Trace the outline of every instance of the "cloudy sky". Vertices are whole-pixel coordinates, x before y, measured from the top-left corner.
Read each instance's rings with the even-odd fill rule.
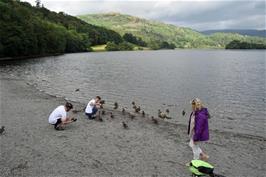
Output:
[[[265,1],[263,0],[190,0],[174,1],[162,0],[158,1],[146,0],[141,1],[137,0],[100,0],[96,1],[90,0],[41,0],[45,7],[56,12],[62,11],[72,15],[77,15],[93,13],[120,12],[120,13],[161,21],[179,26],[183,26],[190,27],[197,30],[220,29],[265,29],[266,20]],[[29,2],[33,5],[35,4],[35,0],[23,0]]]

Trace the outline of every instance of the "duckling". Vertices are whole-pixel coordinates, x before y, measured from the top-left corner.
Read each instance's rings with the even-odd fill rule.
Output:
[[[116,101],[114,104],[114,109],[117,109],[118,107],[118,103]]]
[[[74,90],[77,92],[81,90],[79,89]]]
[[[5,130],[5,126],[2,126],[0,129],[0,135],[2,135],[3,134]]]
[[[135,110],[136,113],[139,113],[141,109],[139,105]]]
[[[122,124],[124,129],[128,129],[128,125],[123,121]]]
[[[151,118],[154,124],[158,124],[158,120],[156,119],[152,116]]]
[[[169,112],[169,108],[168,110],[167,108],[165,112],[168,114],[169,114],[170,110]]]
[[[135,105],[135,103],[136,102],[132,101],[132,105]]]
[[[145,117],[145,113],[146,112],[142,111],[142,116]]]
[[[182,112],[183,117],[184,116],[185,116],[186,113],[184,109]]]
[[[112,112],[110,114],[111,119],[112,118],[114,118],[114,116]]]
[[[102,115],[105,115],[105,111],[103,109],[101,112]]]
[[[123,108],[122,110],[122,114],[125,115],[125,109]]]

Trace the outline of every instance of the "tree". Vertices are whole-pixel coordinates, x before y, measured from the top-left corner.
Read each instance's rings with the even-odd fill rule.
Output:
[[[36,3],[36,7],[40,8],[41,6],[41,0],[37,0],[35,1]]]
[[[118,45],[119,50],[124,51],[133,50],[133,45],[127,42],[123,42]]]
[[[36,7],[26,2],[21,2],[18,0],[14,1],[6,0],[0,0],[0,25],[1,23],[0,32],[0,57],[11,57],[24,56],[53,54],[69,52],[78,52],[91,51],[91,45],[106,44],[109,40],[115,44],[119,44],[123,41],[122,37],[116,32],[100,27],[91,25],[77,18],[61,12],[61,13],[52,12],[44,7],[40,8],[41,0],[36,0]],[[124,45],[122,48],[126,48]]]
[[[147,46],[146,42],[145,42],[139,37],[137,37],[130,33],[126,33],[123,35],[123,39],[128,42],[141,46],[146,47]]]

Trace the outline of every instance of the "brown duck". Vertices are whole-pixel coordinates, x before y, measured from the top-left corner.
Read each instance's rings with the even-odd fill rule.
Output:
[[[114,104],[114,109],[118,109],[118,103],[116,101]]]
[[[128,125],[123,121],[122,124],[124,129],[128,129]]]

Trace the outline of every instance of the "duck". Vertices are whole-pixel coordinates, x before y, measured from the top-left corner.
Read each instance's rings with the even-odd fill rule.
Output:
[[[3,134],[5,130],[5,126],[1,126],[0,131],[0,135],[2,135]]]
[[[134,101],[132,102],[133,108],[134,109],[138,108],[137,107]]]
[[[110,114],[111,119],[112,118],[114,118],[114,116],[112,112]]]
[[[186,113],[184,109],[182,112],[183,117],[184,116],[185,116]]]
[[[105,115],[105,111],[103,109],[101,112],[102,115]]]
[[[98,120],[101,122],[103,122],[102,116],[101,118],[99,115]]]
[[[101,111],[98,112],[100,113],[96,116],[98,121],[102,122],[103,120],[101,116]]]
[[[136,106],[135,112],[138,113],[139,113],[141,109],[139,105],[137,108]]]
[[[122,110],[122,114],[125,115],[125,109],[123,108]]]
[[[167,110],[165,111],[168,115],[170,113],[169,109],[166,109]]]
[[[114,109],[117,109],[118,107],[118,103],[116,101],[114,104]]]
[[[75,91],[77,92],[81,90],[77,88]]]
[[[156,119],[152,116],[151,118],[154,124],[158,124],[158,120]]]
[[[142,116],[145,117],[145,113],[146,112],[142,111]]]
[[[167,117],[165,113],[163,113],[159,108],[158,113],[158,117],[164,119]]]
[[[124,129],[128,129],[128,125],[123,121],[122,124]]]

